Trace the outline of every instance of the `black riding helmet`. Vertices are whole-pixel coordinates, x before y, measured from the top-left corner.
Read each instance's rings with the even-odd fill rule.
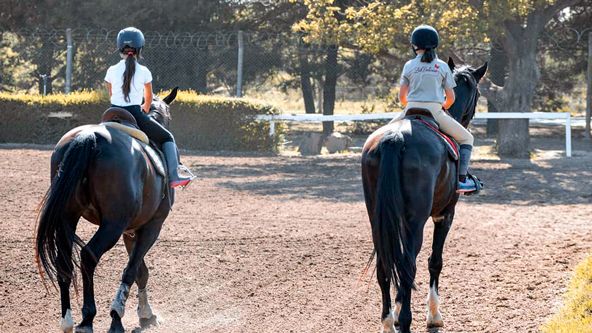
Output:
[[[143,47],[145,43],[145,39],[143,33],[138,29],[134,27],[128,27],[123,29],[118,33],[117,38],[117,47],[120,52],[122,52],[127,48],[133,48],[138,53]]]
[[[415,45],[419,49],[433,49],[437,47],[439,43],[439,37],[438,33],[434,27],[427,25],[420,25],[414,29],[411,35],[411,44]]]

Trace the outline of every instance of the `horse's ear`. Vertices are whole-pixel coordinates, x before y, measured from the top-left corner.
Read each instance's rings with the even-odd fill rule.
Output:
[[[451,71],[454,71],[455,65],[454,61],[453,61],[452,57],[449,57],[448,61],[448,65]]]
[[[486,63],[477,69],[473,72],[473,76],[474,76],[477,82],[479,82],[481,78],[485,75],[486,72],[488,67],[488,63],[486,61]]]
[[[168,105],[169,105],[173,102],[177,95],[178,89],[180,88],[176,87],[162,100]]]

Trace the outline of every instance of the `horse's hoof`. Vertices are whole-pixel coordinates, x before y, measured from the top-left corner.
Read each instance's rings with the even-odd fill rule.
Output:
[[[383,326],[381,332],[384,333],[397,333],[397,331],[395,327],[395,320],[392,310],[382,321]]]
[[[139,318],[140,327],[143,329],[153,326],[158,326],[159,324],[158,317],[155,315],[153,315],[149,318]]]
[[[93,333],[93,329],[92,326],[77,326],[75,329],[75,333]]]
[[[60,327],[63,333],[73,333],[74,325],[74,324],[70,309],[68,309],[65,315],[61,320],[60,323]]]
[[[444,326],[442,317],[440,312],[438,311],[435,316],[432,316],[428,309],[427,320],[427,328],[439,328]]]
[[[111,311],[111,315],[112,319],[110,328],[108,332],[109,333],[125,333],[125,330],[122,324],[121,319],[119,316],[116,311]]]

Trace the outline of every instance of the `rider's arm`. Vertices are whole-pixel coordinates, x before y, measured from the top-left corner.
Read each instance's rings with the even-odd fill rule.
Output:
[[[409,88],[408,84],[401,84],[399,92],[399,99],[401,103],[404,107],[406,106],[408,102],[407,99]]]
[[[106,83],[106,87],[110,97],[112,96],[112,86],[110,82],[104,82]]]
[[[451,107],[455,100],[455,94],[453,89],[451,88],[447,88],[446,87],[445,92],[446,99],[443,105],[443,107],[446,111],[447,110]]]
[[[145,113],[149,113],[152,99],[153,99],[152,84],[153,83],[149,82],[144,85],[144,103],[142,106],[142,108]]]

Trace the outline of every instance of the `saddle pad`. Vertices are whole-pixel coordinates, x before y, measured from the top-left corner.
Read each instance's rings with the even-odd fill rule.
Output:
[[[458,161],[459,157],[459,155],[458,146],[456,142],[448,136],[442,132],[435,126],[431,124],[423,119],[419,117],[415,118],[425,125],[438,135],[437,136],[441,138],[445,145],[449,153],[449,154],[454,161]]]
[[[142,145],[142,146],[156,170],[158,174],[165,178],[166,180],[166,172],[165,168],[164,163],[163,164],[164,159],[154,148],[149,145]]]
[[[138,129],[126,126],[119,123],[111,122],[103,122],[102,125],[120,130],[126,133],[136,139],[146,144],[149,144],[149,140],[147,135],[142,131]]]

